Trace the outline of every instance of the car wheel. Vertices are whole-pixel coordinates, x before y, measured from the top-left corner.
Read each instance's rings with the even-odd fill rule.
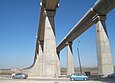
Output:
[[[24,79],[23,75],[22,77],[21,75],[20,79]]]
[[[16,77],[12,76],[13,79],[16,79],[14,78]]]
[[[108,74],[108,78],[111,78],[110,74],[109,76]]]
[[[84,78],[85,82],[87,79],[88,78]]]
[[[74,81],[74,78],[71,78],[71,81]]]
[[[24,77],[25,80],[27,77]]]

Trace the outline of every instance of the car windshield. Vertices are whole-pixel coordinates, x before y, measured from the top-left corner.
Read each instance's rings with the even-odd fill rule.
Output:
[[[76,74],[71,74],[73,75],[82,76],[84,74],[78,74],[74,73]]]
[[[21,73],[17,73],[16,75],[23,75]]]

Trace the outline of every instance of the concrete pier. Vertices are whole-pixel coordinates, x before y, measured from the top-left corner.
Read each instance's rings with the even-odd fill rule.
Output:
[[[97,51],[98,65],[98,74],[101,75],[107,75],[113,73],[112,56],[111,58],[111,54],[110,47],[108,36],[106,28],[105,19],[106,21],[106,16],[97,16],[96,30],[97,42]]]
[[[72,75],[70,74],[74,73],[74,62],[73,57],[72,46],[72,42],[67,42],[69,41],[66,42],[67,46],[67,75]]]
[[[33,65],[26,70],[26,72],[27,72],[29,76],[44,77],[51,77],[55,78],[59,76],[60,74],[60,65],[59,58],[57,54],[56,45],[56,41],[55,30],[54,17],[56,12],[56,8],[58,7],[59,0],[42,0],[42,2],[40,4],[41,6],[40,19],[37,37],[35,53],[35,56]]]
[[[45,24],[44,39],[44,48],[43,63],[43,77],[58,77],[60,73],[59,74],[60,69],[60,65],[59,60],[56,49],[56,43],[55,28],[54,21],[55,11],[51,11],[47,10],[45,12],[46,15]]]

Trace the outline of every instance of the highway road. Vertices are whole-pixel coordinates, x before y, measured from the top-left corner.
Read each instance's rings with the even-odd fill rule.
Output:
[[[115,83],[115,79],[107,79],[109,78],[103,79],[92,80],[82,81],[71,81],[67,78],[51,79],[49,78],[45,79],[47,78],[31,78],[23,79],[19,79],[5,78],[0,78],[0,83]]]

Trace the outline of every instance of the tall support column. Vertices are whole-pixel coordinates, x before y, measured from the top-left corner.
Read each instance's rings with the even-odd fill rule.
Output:
[[[107,75],[113,73],[112,56],[111,58],[111,54],[110,47],[108,36],[106,28],[105,19],[106,21],[106,16],[97,16],[96,30],[97,42],[97,50],[98,64],[98,74],[101,75]]]
[[[55,32],[54,21],[55,11],[46,10],[45,12],[46,14],[45,24],[44,39],[44,49],[43,64],[44,64],[43,67],[43,76],[46,77],[58,77],[60,73],[59,74],[60,69],[60,65],[58,55],[57,57],[56,44],[56,39]]]
[[[70,74],[74,73],[74,62],[73,57],[72,46],[72,42],[67,42],[69,41],[66,42],[67,46],[67,75],[72,75]]]

